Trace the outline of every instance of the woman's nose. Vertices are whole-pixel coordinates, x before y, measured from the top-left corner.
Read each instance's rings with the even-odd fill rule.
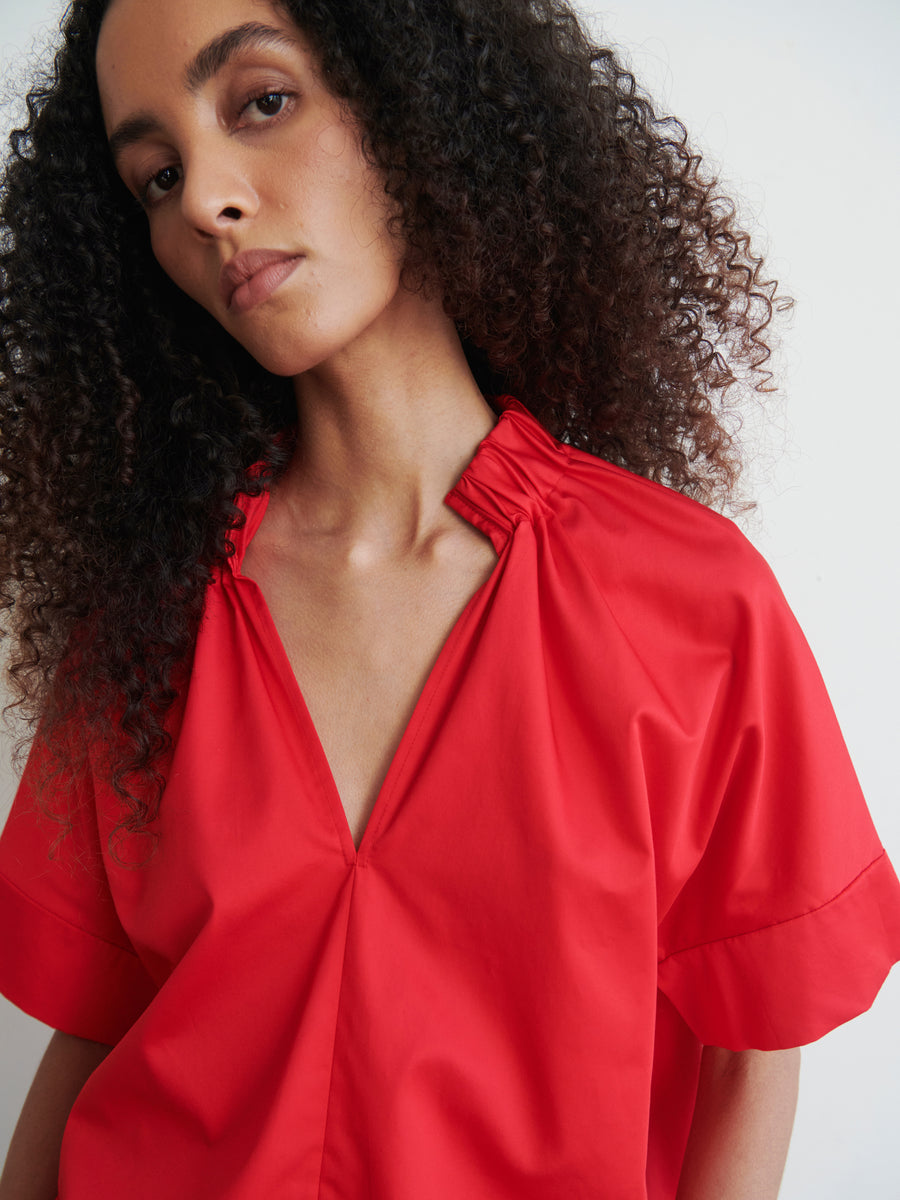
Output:
[[[255,189],[237,156],[227,153],[208,151],[201,156],[196,155],[186,167],[182,190],[182,211],[187,221],[202,236],[215,237],[233,226],[235,222],[253,217],[258,210],[259,204]]]

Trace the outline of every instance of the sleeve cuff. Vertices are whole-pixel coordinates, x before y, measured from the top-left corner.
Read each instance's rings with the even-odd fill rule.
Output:
[[[34,902],[4,877],[0,875],[0,990],[11,1002],[35,1018],[62,1032],[111,1045],[119,1041],[151,1000],[156,990],[134,952],[99,938],[58,917]]]
[[[845,889],[821,907],[799,917],[735,937],[726,938],[673,953],[659,964],[659,984],[701,1043],[736,1050],[750,1049],[775,1050],[808,1043],[869,1008],[894,962],[900,959],[900,884],[884,852]]]

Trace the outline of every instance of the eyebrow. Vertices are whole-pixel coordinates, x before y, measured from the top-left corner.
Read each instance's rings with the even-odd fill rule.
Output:
[[[286,31],[257,22],[249,22],[223,32],[201,48],[185,69],[184,86],[190,92],[196,92],[201,88],[244,49],[270,46],[293,48],[297,43]],[[125,148],[161,131],[161,123],[151,113],[139,112],[123,120],[110,135],[108,145],[113,158],[117,159]]]
[[[226,66],[239,52],[249,47],[275,46],[285,48],[296,47],[296,41],[286,31],[257,22],[249,22],[223,32],[200,49],[185,71],[184,80],[187,91],[195,92]]]
[[[114,160],[118,159],[124,149],[148,136],[161,132],[161,126],[157,119],[150,114],[138,113],[120,123],[109,137],[108,143],[110,151]]]

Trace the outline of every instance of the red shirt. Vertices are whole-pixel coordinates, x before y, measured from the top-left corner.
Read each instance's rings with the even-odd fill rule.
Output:
[[[63,1142],[60,1200],[429,1200],[672,1199],[694,1100],[700,1046],[780,1048],[811,1040],[869,1006],[900,946],[900,888],[873,830],[814,661],[766,565],[731,523],[695,502],[555,441],[512,401],[446,501],[494,543],[498,564],[460,616],[431,673],[388,772],[357,853],[322,749],[259,589],[240,570],[268,498],[249,500],[234,556],[211,584],[189,686],[172,721],[177,738],[159,823],[159,849],[146,867],[120,867],[106,850],[116,806],[98,771],[74,833],[48,861],[54,831],[33,819],[27,774],[0,845],[0,983],[13,1001],[60,1030],[116,1044],[76,1101]]]

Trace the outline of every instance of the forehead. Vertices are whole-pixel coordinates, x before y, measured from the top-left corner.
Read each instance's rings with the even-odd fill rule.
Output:
[[[287,36],[296,37],[298,30],[286,13],[270,0],[112,0],[101,25],[96,56],[96,70],[101,99],[107,120],[117,120],[123,115],[121,108],[131,102],[146,103],[153,88],[168,89],[183,81],[186,69],[201,50],[229,31],[257,23],[281,31]]]

